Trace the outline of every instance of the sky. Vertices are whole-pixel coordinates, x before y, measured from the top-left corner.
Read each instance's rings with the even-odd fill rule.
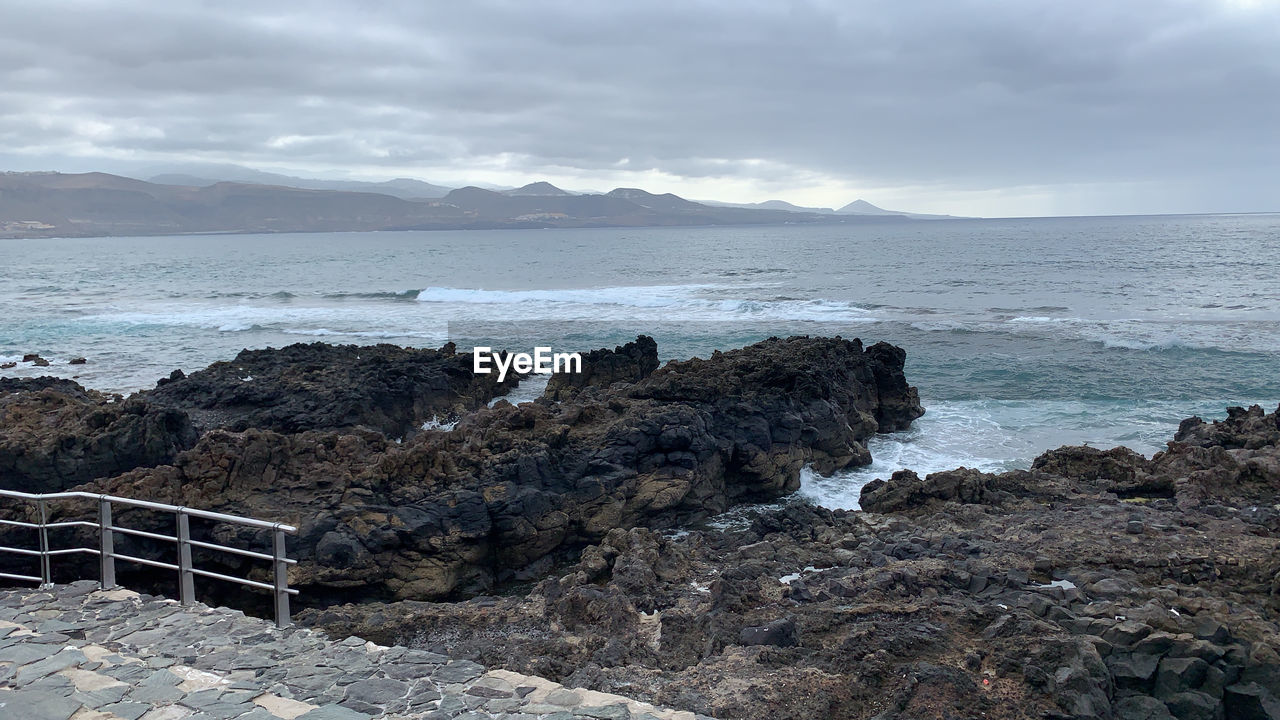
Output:
[[[451,186],[478,184],[513,186],[544,179],[569,189],[606,191],[619,185],[735,203],[780,199],[807,206],[839,207],[859,197],[890,209],[983,216],[1280,211],[1280,0],[797,0],[607,0],[214,2],[0,0],[0,170],[110,171],[134,176],[201,163],[228,163],[303,176],[376,180],[410,177]]]

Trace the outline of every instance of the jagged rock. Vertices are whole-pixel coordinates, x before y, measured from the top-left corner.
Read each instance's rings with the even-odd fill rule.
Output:
[[[635,383],[649,376],[659,365],[656,342],[652,337],[641,335],[634,341],[610,350],[600,349],[581,354],[582,362],[581,373],[561,372],[552,375],[544,392],[545,397],[559,401],[568,399],[585,387],[606,387],[616,382]]]
[[[1224,705],[1227,716],[1235,720],[1280,720],[1280,701],[1267,690],[1256,682],[1235,685],[1225,688]]]
[[[1198,447],[1222,447],[1226,449],[1255,449],[1280,442],[1280,409],[1268,415],[1261,407],[1255,405],[1248,408],[1232,407],[1227,409],[1228,417],[1224,420],[1206,424],[1199,416],[1182,420],[1173,442]]]
[[[83,357],[76,357],[78,358],[73,358],[68,361],[68,365],[83,365],[87,363],[87,359]]]
[[[985,474],[968,468],[959,468],[955,470],[933,473],[922,480],[911,470],[896,471],[889,481],[875,480],[865,485],[861,491],[859,503],[863,510],[880,513],[910,510],[928,505],[932,501],[951,501],[982,504],[997,504],[1011,496],[1010,490],[1023,488],[1025,473],[1015,472],[998,475]]]
[[[1147,696],[1130,696],[1121,699],[1115,704],[1116,716],[1117,720],[1177,720],[1169,711],[1165,703],[1153,697]]]
[[[470,354],[457,354],[451,346],[437,350],[403,348],[391,345],[343,346],[314,343],[291,345],[280,349],[244,350],[232,361],[219,362],[189,375],[177,371],[142,396],[156,404],[186,411],[201,431],[218,428],[238,431],[253,428],[290,432],[368,427],[392,437],[410,437],[429,419],[476,408],[516,386],[517,380],[512,376],[498,384],[496,374],[474,374]]]
[[[1223,710],[1221,701],[1203,692],[1191,690],[1172,694],[1165,698],[1166,705],[1174,716],[1180,720],[1216,720],[1222,717]]]
[[[97,490],[159,498],[172,503],[284,520],[302,528],[295,543],[300,564],[291,570],[291,579],[314,597],[364,596],[427,599],[484,592],[498,582],[537,572],[554,555],[598,541],[615,528],[666,527],[717,514],[738,503],[779,497],[798,488],[801,469],[806,463],[830,471],[870,461],[864,442],[876,431],[878,408],[887,403],[902,417],[917,396],[902,376],[902,355],[836,338],[776,338],[707,359],[670,363],[638,382],[593,388],[572,402],[499,403],[464,416],[451,432],[424,433],[400,446],[349,433],[211,432],[169,466],[93,484]],[[199,380],[197,373],[162,385],[151,397]],[[217,364],[215,374],[229,373],[229,364]],[[639,565],[636,583],[650,581]]]
[[[194,445],[197,437],[185,413],[156,406],[143,400],[127,399],[88,390],[69,380],[43,377],[26,379],[0,378],[0,488],[33,492],[57,492],[92,479],[106,477],[140,467],[151,467],[171,462],[177,453]]]
[[[769,645],[781,647],[790,647],[799,644],[799,631],[793,619],[789,618],[782,618],[761,626],[754,626],[743,628],[739,635],[739,642],[744,645]]]

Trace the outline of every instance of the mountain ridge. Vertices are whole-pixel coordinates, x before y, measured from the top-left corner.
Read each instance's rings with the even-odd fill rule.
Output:
[[[505,192],[472,186],[451,190],[440,198],[407,199],[383,192],[302,188],[273,184],[221,181],[206,185],[158,183],[103,173],[36,173],[0,173],[0,237],[114,236],[207,233],[249,233],[574,227],[611,227],[795,224],[902,221],[904,216],[848,216],[758,208],[719,207],[691,201],[671,193],[656,194],[637,188],[618,188],[603,194],[571,194],[543,181]]]

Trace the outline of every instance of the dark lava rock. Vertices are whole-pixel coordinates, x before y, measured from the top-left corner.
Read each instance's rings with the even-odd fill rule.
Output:
[[[498,384],[496,374],[474,374],[471,355],[455,353],[452,344],[440,350],[402,348],[390,345],[362,346],[315,343],[291,345],[280,349],[244,350],[232,361],[219,362],[189,375],[177,372],[143,395],[154,404],[187,411],[201,431],[217,428],[238,431],[255,428],[284,432],[369,427],[394,438],[413,435],[426,421],[482,406],[495,396],[506,393],[519,382],[513,376]]]
[[[979,504],[997,504],[1012,496],[1012,492],[1025,490],[1025,473],[1015,472],[993,475],[962,467],[955,470],[933,473],[922,480],[911,470],[896,471],[889,481],[875,480],[865,485],[861,491],[859,504],[862,509],[871,512],[883,512],[905,511],[926,506],[933,501],[948,501]]]
[[[314,601],[361,596],[430,599],[487,591],[498,582],[538,573],[557,555],[600,540],[613,528],[666,527],[715,515],[738,503],[776,498],[798,488],[801,468],[808,464],[827,472],[871,461],[864,442],[879,429],[878,415],[886,415],[892,427],[924,412],[902,374],[902,354],[837,338],[775,338],[741,349],[664,366],[639,382],[591,388],[568,402],[499,403],[464,416],[450,432],[424,432],[401,446],[357,433],[211,432],[169,466],[133,473],[92,485],[97,490],[290,522],[301,528],[293,544],[300,562],[290,577]],[[245,391],[291,426],[300,423],[299,404],[317,397],[306,393],[273,407],[255,391]],[[204,387],[198,373],[163,385],[151,395],[171,397],[171,388]],[[241,359],[206,371],[222,376],[265,366]],[[296,363],[278,371],[295,383],[306,370]],[[448,377],[428,355],[422,356],[438,378]],[[311,422],[337,422],[328,409]],[[334,354],[355,356],[357,348],[336,348]],[[295,346],[294,352],[310,353],[310,346]],[[277,352],[267,370],[279,367]]]
[[[739,635],[739,642],[744,645],[769,645],[781,647],[791,647],[799,644],[799,631],[793,619],[789,618],[782,618],[761,626],[754,626],[743,628]]]
[[[177,453],[195,445],[196,433],[185,414],[136,399],[129,400],[86,389],[71,380],[44,377],[24,379],[0,378],[0,488],[30,492],[56,492],[93,479],[111,476],[140,467],[152,467],[171,462]]]
[[[1261,685],[1252,682],[1247,684],[1233,685],[1225,689],[1224,704],[1227,716],[1233,720],[1280,720],[1280,701]]]
[[[652,337],[641,335],[634,341],[610,350],[604,348],[581,354],[582,365],[580,373],[554,373],[549,380],[544,396],[554,400],[567,400],[580,390],[587,387],[606,387],[616,382],[636,383],[649,376],[659,365],[656,343]]]
[[[994,475],[962,469],[921,479],[906,472],[869,493],[895,508],[884,514],[824,510],[799,502],[740,511],[716,526],[666,535],[643,529],[614,529],[580,553],[578,563],[508,596],[454,602],[345,605],[301,612],[300,622],[385,643],[401,641],[602,691],[621,690],[652,702],[722,718],[1131,718],[1135,719],[1277,717],[1273,688],[1280,685],[1280,586],[1276,531],[1242,519],[1252,503],[1277,504],[1280,486],[1267,469],[1275,444],[1233,449],[1177,444],[1138,469],[1175,487],[1177,495],[1119,497],[1114,489],[1144,479],[1098,468],[1128,454],[1061,451],[1035,471]],[[787,638],[780,617],[803,629],[792,644],[745,644],[773,636]],[[1213,504],[1183,503],[1205,489],[1213,493]],[[1264,437],[1273,416],[1249,419]],[[1215,491],[1210,481],[1221,476],[1236,484]],[[1144,525],[1142,535],[1125,532],[1133,521]],[[1236,439],[1247,445],[1253,436],[1242,429]]]

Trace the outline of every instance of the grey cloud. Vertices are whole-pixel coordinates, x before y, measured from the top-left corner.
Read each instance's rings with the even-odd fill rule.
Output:
[[[921,186],[955,190],[1097,183],[1167,183],[1200,190],[1209,211],[1244,197],[1222,186],[1280,164],[1280,148],[1272,128],[1280,108],[1280,13],[1275,3],[1133,0],[1121,3],[951,0],[928,2],[553,2],[387,3],[370,10],[357,3],[163,5],[130,0],[40,6],[0,0],[0,137],[10,153],[75,154],[87,146],[111,155],[138,153],[178,161],[190,156],[269,165],[304,160],[332,167],[415,166],[423,178],[465,176],[469,168],[501,156],[510,171],[536,177],[551,166],[590,174],[653,170],[687,178],[753,178],[761,188],[777,188],[796,178],[820,175],[853,186]],[[76,120],[99,122],[115,131],[78,135]]]

